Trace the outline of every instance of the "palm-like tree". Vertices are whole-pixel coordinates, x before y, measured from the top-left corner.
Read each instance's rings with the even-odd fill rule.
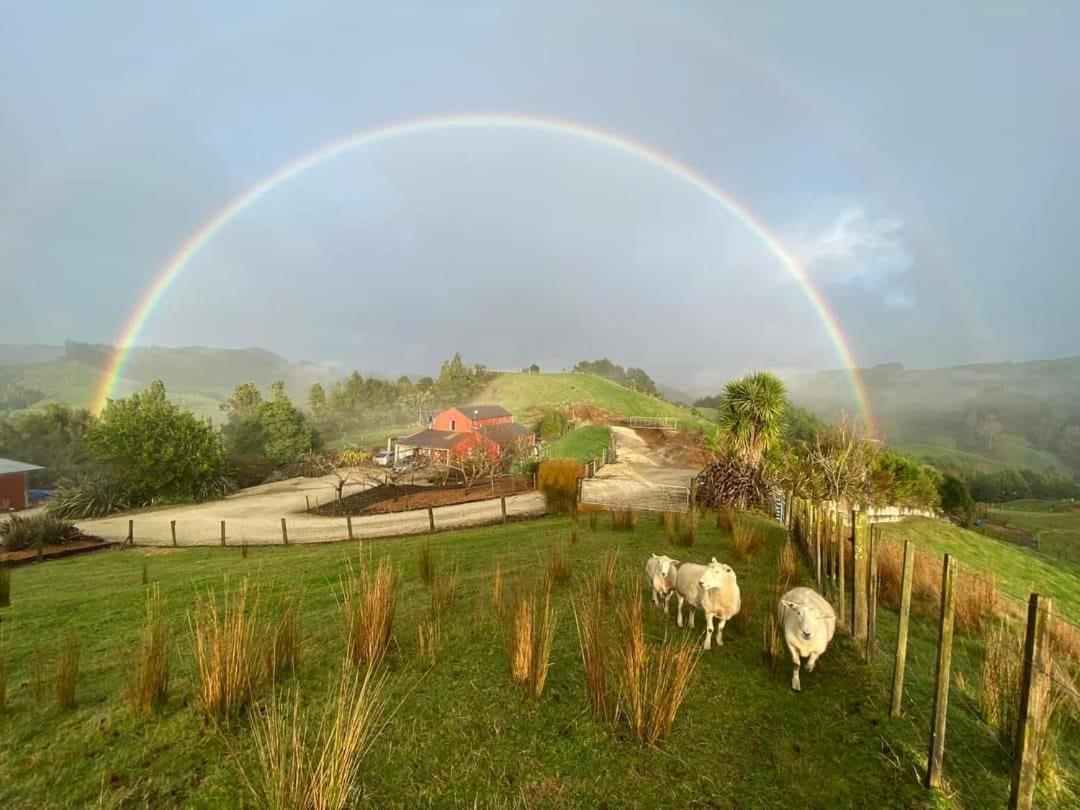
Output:
[[[729,382],[725,387],[725,394],[719,409],[719,421],[720,429],[731,449],[753,466],[760,466],[766,453],[780,440],[783,428],[786,402],[786,390],[781,380],[770,372],[758,372]]]

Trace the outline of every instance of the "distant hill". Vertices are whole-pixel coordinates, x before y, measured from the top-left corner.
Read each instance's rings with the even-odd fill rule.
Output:
[[[513,412],[518,419],[526,421],[536,417],[544,408],[565,405],[589,405],[623,416],[670,416],[687,425],[702,426],[707,424],[705,420],[690,413],[688,409],[624,387],[614,382],[591,374],[571,373],[545,374],[505,373],[498,376],[473,398],[473,402],[488,402],[501,404]]]
[[[64,347],[59,345],[30,344],[26,345],[8,344],[0,344],[0,366],[33,364],[41,363],[63,358],[64,354]]]
[[[977,364],[937,369],[906,369],[898,363],[863,370],[862,377],[880,431],[891,443],[909,446],[946,467],[995,469],[1004,465],[1075,473],[1080,472],[1080,356],[1052,360]],[[847,373],[840,370],[785,376],[794,401],[826,420],[834,420],[843,412],[857,412]]]

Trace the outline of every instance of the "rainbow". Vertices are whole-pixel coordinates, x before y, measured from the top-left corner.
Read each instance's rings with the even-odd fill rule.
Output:
[[[802,289],[815,310],[848,374],[856,404],[868,428],[873,429],[868,399],[858,372],[858,365],[833,312],[811,281],[805,269],[751,211],[717,185],[684,162],[657,149],[595,126],[555,118],[509,113],[473,113],[407,119],[349,135],[326,144],[282,166],[236,197],[200,225],[162,267],[135,307],[114,343],[118,347],[102,377],[96,398],[96,408],[99,412],[112,397],[115,384],[122,378],[127,361],[140,333],[173,282],[196,256],[236,217],[266,194],[315,166],[356,149],[407,136],[450,129],[497,128],[528,130],[578,138],[648,162],[685,182],[719,204],[758,237]]]

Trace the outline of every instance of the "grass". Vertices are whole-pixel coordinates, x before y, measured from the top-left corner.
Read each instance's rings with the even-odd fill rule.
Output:
[[[164,596],[156,584],[146,597],[146,614],[141,637],[134,659],[132,679],[125,693],[129,705],[136,714],[147,715],[165,701],[168,684],[170,648],[169,628],[165,616]]]
[[[353,666],[364,664],[379,664],[391,644],[395,609],[395,587],[391,564],[387,558],[381,558],[374,573],[364,566],[358,575],[350,568],[341,584],[341,611],[345,634],[346,657]]]
[[[952,793],[931,796],[918,783],[925,762],[935,626],[921,615],[912,620],[905,718],[886,718],[891,658],[879,653],[874,666],[863,665],[854,643],[841,629],[799,694],[791,693],[789,660],[773,675],[762,662],[762,647],[784,536],[773,522],[753,517],[766,542],[761,552],[734,566],[745,598],[759,594],[745,632],[727,639],[722,651],[701,658],[674,722],[657,749],[638,745],[627,728],[592,717],[578,635],[569,624],[577,587],[551,593],[551,607],[564,618],[553,636],[541,699],[522,701],[522,688],[510,678],[500,625],[474,621],[474,609],[490,615],[495,566],[502,574],[502,602],[511,604],[520,578],[538,578],[537,562],[571,530],[568,517],[364,543],[365,549],[400,573],[395,589],[394,637],[381,666],[387,705],[398,706],[358,773],[366,801],[388,805],[514,806],[524,800],[535,806],[688,806],[713,801],[726,806],[799,807],[1001,807],[1007,797],[1009,761],[976,708],[982,646],[976,638],[960,635],[952,666],[969,684],[950,700],[946,770]],[[139,584],[142,559],[150,557],[169,627],[184,628],[196,598],[222,589],[225,576],[234,592],[245,573],[258,582],[264,627],[273,623],[287,593],[304,593],[298,608],[305,642],[295,682],[314,729],[327,706],[336,705],[343,659],[338,584],[356,564],[356,544],[251,547],[249,560],[216,548],[144,549],[67,558],[18,570],[17,610],[3,613],[9,702],[0,761],[0,807],[109,805],[217,807],[256,803],[236,764],[255,767],[255,723],[243,713],[220,733],[209,732],[196,700],[199,681],[188,634],[178,634],[165,700],[146,721],[126,710],[122,694],[130,664],[117,652],[137,646],[146,616],[146,588]],[[564,550],[578,575],[612,566],[611,583],[632,579],[643,590],[643,561],[665,541],[657,520],[641,520],[635,533],[614,532],[603,519],[594,531]],[[69,630],[82,639],[78,705],[60,713],[47,701],[37,708],[31,695],[36,648],[52,652]],[[441,618],[437,666],[418,660],[413,647],[430,615],[430,593],[415,569],[419,549],[430,541],[444,570],[460,571],[459,609]],[[1080,792],[1075,732],[1067,730],[1058,755],[1066,793],[1041,797],[1040,806],[1069,806]],[[689,561],[731,560],[732,538],[703,520]],[[665,638],[701,642],[701,635],[675,629],[673,619],[648,608],[643,615],[645,643],[654,647]],[[888,650],[895,639],[895,612],[882,609],[878,623],[879,650]],[[262,710],[273,700],[274,688],[264,682],[255,688],[252,706]],[[608,627],[618,627],[616,599],[601,602]]]
[[[76,695],[79,676],[79,664],[81,648],[81,643],[78,635],[74,632],[70,632],[62,639],[57,656],[55,678],[54,682],[56,703],[60,709],[69,709],[74,707],[76,703]]]
[[[923,443],[899,444],[894,449],[900,453],[943,469],[962,474],[979,473],[990,473],[1019,468],[1026,468],[1041,471],[1049,469],[1056,473],[1072,477],[1073,471],[1054,454],[1034,447],[1023,438],[1007,434],[999,436],[992,451],[971,452],[937,444]]]
[[[600,458],[602,452],[610,446],[611,438],[611,432],[608,427],[600,426],[584,426],[571,431],[547,447],[546,454],[548,458],[571,458],[584,463],[594,458]]]
[[[1039,552],[1043,557],[1080,563],[1080,509],[1076,503],[1024,500],[989,509],[988,517],[993,521],[1014,528],[1019,528],[1039,539]]]
[[[0,608],[5,608],[11,606],[11,570],[4,564],[0,564]]]
[[[196,597],[192,623],[193,647],[197,671],[196,703],[208,718],[228,720],[246,708],[258,683],[260,672],[258,638],[259,586],[252,590],[244,579],[238,589],[230,591],[227,586],[219,602],[214,590]]]

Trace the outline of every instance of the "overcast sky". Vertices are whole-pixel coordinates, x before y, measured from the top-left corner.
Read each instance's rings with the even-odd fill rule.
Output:
[[[836,314],[861,365],[898,361],[915,366],[1080,354],[1080,249],[1076,231],[1080,216],[1080,3],[1035,3],[748,3],[688,2],[294,3],[150,3],[95,2],[9,5],[0,36],[0,342],[112,341],[154,277],[199,224],[275,169],[331,141],[410,117],[495,112],[563,118],[618,133],[687,164],[748,207],[801,262]],[[755,368],[835,368],[841,361],[811,303],[765,244],[714,199],[650,161],[566,135],[527,129],[480,127],[415,133],[346,152],[274,188],[230,222],[188,265],[139,337],[140,344],[262,346],[294,359],[330,360],[388,372],[428,372],[455,350],[497,369],[537,363],[554,371],[603,354],[684,388],[708,388],[731,374]]]

